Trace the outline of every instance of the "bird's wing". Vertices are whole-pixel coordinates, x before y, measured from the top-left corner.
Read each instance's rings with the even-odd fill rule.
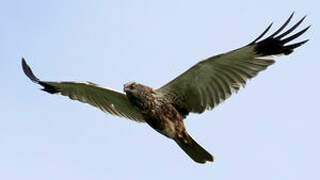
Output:
[[[60,94],[68,97],[73,100],[77,100],[82,102],[87,103],[101,109],[102,111],[110,113],[110,114],[131,119],[138,122],[145,122],[143,117],[141,113],[130,103],[127,97],[124,93],[120,92],[110,89],[101,87],[93,83],[87,82],[52,82],[42,81],[37,78],[32,72],[30,67],[26,63],[24,59],[22,59],[22,65],[24,73],[34,82],[39,84],[45,88],[41,89],[52,94]]]
[[[293,13],[289,18],[278,30],[268,37],[260,41],[259,41],[266,33],[270,28],[272,24],[257,38],[249,44],[239,49],[215,56],[209,58],[201,61],[179,76],[162,87],[156,90],[159,94],[167,99],[170,99],[178,110],[185,116],[190,112],[201,113],[206,109],[210,110],[239,90],[240,87],[245,85],[248,79],[255,77],[260,71],[265,70],[269,65],[274,64],[273,55],[288,55],[296,48],[307,42],[307,40],[287,45],[286,44],[303,34],[310,26],[290,36],[286,36],[298,27],[306,17],[304,17],[293,26],[286,31],[282,33],[281,32],[288,24],[292,18]]]

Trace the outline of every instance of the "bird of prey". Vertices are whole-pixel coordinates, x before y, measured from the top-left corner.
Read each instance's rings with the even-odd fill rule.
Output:
[[[42,86],[44,91],[53,94],[59,94],[91,105],[101,109],[102,111],[139,122],[144,122],[160,133],[169,138],[174,140],[186,154],[196,162],[201,163],[214,160],[213,156],[198,144],[190,135],[186,130],[183,121],[189,113],[200,113],[212,109],[236,92],[246,84],[247,80],[255,77],[258,73],[274,63],[274,55],[289,55],[296,48],[307,42],[308,40],[287,44],[309,30],[309,26],[294,34],[289,36],[303,21],[304,17],[294,25],[285,31],[284,30],[293,17],[293,12],[286,22],[276,31],[267,37],[262,39],[272,25],[272,23],[267,27],[265,31],[252,42],[245,46],[235,50],[208,58],[199,62],[183,73],[171,81],[160,88],[156,89],[134,82],[129,82],[124,85],[124,93],[122,92],[103,87],[90,82],[55,82],[39,80],[33,73],[22,57],[22,65],[24,73],[34,82]]]

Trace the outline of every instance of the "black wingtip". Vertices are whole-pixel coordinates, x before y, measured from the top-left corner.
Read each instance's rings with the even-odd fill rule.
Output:
[[[282,33],[281,32],[288,25],[292,18],[294,14],[294,11],[286,21],[278,30],[268,37],[260,41],[256,41],[262,37],[261,35],[252,43],[248,45],[254,46],[254,48],[257,54],[264,56],[280,54],[284,54],[287,55],[293,52],[294,49],[302,45],[308,41],[304,41],[297,43],[289,45],[284,45],[287,43],[297,38],[306,32],[310,27],[311,26],[309,26],[298,32],[288,37],[287,35],[288,35],[292,32],[305,20],[306,16],[305,16],[301,19],[289,29]],[[264,35],[265,33],[261,34]],[[280,35],[277,34],[281,33]]]
[[[288,30],[280,35],[274,38],[279,39],[280,39],[287,35],[293,31],[305,20],[306,16],[303,17],[303,18],[294,25]]]
[[[271,23],[270,24],[257,38],[247,45],[252,45],[262,38],[269,30],[272,26],[273,24],[273,22]]]
[[[22,58],[22,67],[25,74],[30,80],[36,83],[39,83],[40,80],[34,75],[31,69],[28,65],[23,57]]]
[[[42,90],[48,92],[48,93],[53,94],[59,92],[57,88],[51,85],[47,82],[40,81],[33,73],[31,69],[27,63],[26,62],[24,58],[22,58],[22,67],[25,74],[30,80],[38,84],[39,84],[44,87]]]
[[[294,11],[286,21],[278,30],[268,37],[269,38],[274,38],[274,36],[275,36],[279,33],[289,24],[291,20],[294,15]]]
[[[309,39],[296,43],[285,46],[285,48],[292,49],[296,48],[304,44],[310,40]]]

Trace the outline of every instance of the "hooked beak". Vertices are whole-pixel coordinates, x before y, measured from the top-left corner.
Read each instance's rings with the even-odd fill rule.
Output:
[[[125,84],[124,85],[123,91],[125,92],[130,91],[130,87],[129,89],[130,84],[127,83]]]
[[[128,90],[128,88],[125,84],[123,90],[125,92],[129,91]]]

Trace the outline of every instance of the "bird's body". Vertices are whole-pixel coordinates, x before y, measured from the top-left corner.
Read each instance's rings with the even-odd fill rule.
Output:
[[[275,32],[271,35],[263,40],[259,41],[266,33],[270,29],[271,25],[257,38],[249,44],[241,48],[203,60],[198,63],[176,78],[160,88],[156,89],[134,82],[129,82],[124,85],[124,93],[107,88],[88,82],[60,82],[40,81],[33,73],[23,58],[22,64],[25,74],[34,82],[39,84],[44,87],[43,90],[52,94],[60,94],[82,102],[90,104],[101,109],[102,111],[139,122],[145,122],[157,131],[167,137],[172,139],[195,161],[199,163],[204,163],[207,161],[213,161],[213,156],[193,140],[186,130],[183,121],[189,113],[201,113],[206,110],[210,110],[239,90],[241,86],[245,85],[248,79],[255,77],[258,73],[274,63],[273,56],[281,54],[288,55],[296,48],[307,42],[307,40],[292,44],[286,45],[286,43],[290,42],[304,33],[310,26],[288,37],[287,36],[299,26],[305,18],[303,18],[288,30],[279,34],[289,23],[293,15]]]
[[[166,99],[162,95],[155,91],[151,88],[141,84],[133,82],[130,82],[124,85],[124,90],[130,102],[136,107],[140,110],[147,124],[149,125],[158,132],[164,135],[169,138],[173,139],[193,160],[197,162],[202,163],[206,161],[213,161],[213,156],[195,142],[187,132],[183,122],[184,116],[180,114],[178,110],[173,106],[171,101]]]
[[[181,133],[184,128],[183,121],[182,117],[172,104],[164,99],[159,97],[153,89],[144,85],[136,83],[130,83],[125,84],[124,90],[130,102],[140,110],[146,122],[153,128],[162,134],[170,138],[175,138],[177,133]],[[131,90],[135,88],[135,91]]]

